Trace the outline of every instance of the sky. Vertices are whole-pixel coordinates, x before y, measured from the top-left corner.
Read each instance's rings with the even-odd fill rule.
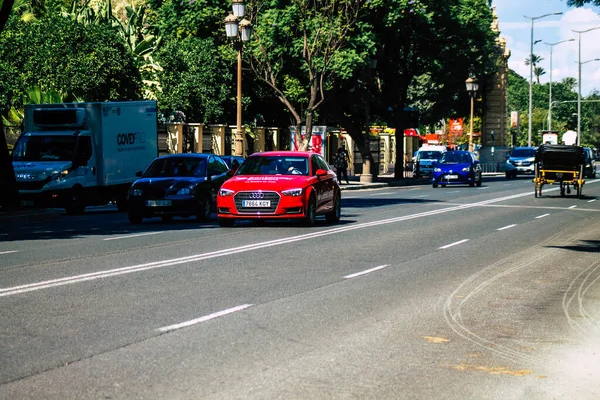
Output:
[[[540,40],[534,47],[533,53],[544,58],[538,65],[544,68],[546,74],[541,76],[540,83],[547,83],[550,79],[550,69],[552,69],[552,81],[556,82],[568,77],[578,78],[578,61],[581,60],[581,93],[584,98],[595,90],[600,91],[600,61],[589,61],[600,57],[600,29],[578,34],[572,30],[582,31],[592,28],[600,27],[600,8],[589,5],[580,8],[568,7],[565,0],[492,0],[492,6],[495,6],[501,36],[505,38],[511,55],[508,61],[509,67],[529,81],[530,69],[523,63],[530,53],[532,18],[561,11],[563,15],[554,15],[534,20],[533,25],[534,42]],[[546,43],[555,43],[573,38],[574,40],[550,46]],[[581,47],[581,57],[579,60],[579,43]]]

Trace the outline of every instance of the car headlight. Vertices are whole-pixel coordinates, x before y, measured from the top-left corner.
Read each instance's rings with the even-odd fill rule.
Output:
[[[436,168],[435,167],[434,172],[438,172],[438,173],[442,171],[441,168]]]
[[[464,167],[462,170],[462,172],[469,172],[470,168],[471,167]]]
[[[591,167],[591,164],[586,164],[586,168],[587,168]]]
[[[233,190],[225,189],[221,188],[219,191],[219,196],[224,197],[231,196],[235,193],[234,192]]]
[[[185,187],[187,188],[182,188],[178,190],[177,194],[180,195],[193,195],[194,193],[194,189],[191,187]]]
[[[297,197],[302,195],[303,193],[303,189],[301,188],[297,188],[293,189],[283,190],[281,193],[285,196]]]
[[[133,188],[132,190],[131,188],[130,195],[133,196],[142,196],[143,192],[142,189],[137,188]]]
[[[58,181],[65,177],[69,172],[68,170],[65,170],[51,174],[51,180],[56,181]]]

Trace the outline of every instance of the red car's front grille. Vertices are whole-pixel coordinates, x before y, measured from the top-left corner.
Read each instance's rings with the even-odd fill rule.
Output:
[[[276,192],[268,191],[248,191],[246,192],[239,192],[234,196],[235,204],[238,213],[253,214],[275,213],[281,196]],[[246,200],[268,200],[271,204],[267,207],[244,207],[242,203]]]

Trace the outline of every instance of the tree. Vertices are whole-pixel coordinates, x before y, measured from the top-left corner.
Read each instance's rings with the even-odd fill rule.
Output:
[[[250,18],[254,25],[254,38],[249,44],[249,49],[246,53],[250,66],[257,78],[273,90],[279,100],[290,112],[295,130],[295,140],[299,148],[306,151],[311,139],[313,120],[317,111],[325,101],[327,92],[331,87],[332,80],[336,74],[349,74],[353,69],[359,50],[349,47],[356,22],[364,9],[365,0],[272,0],[254,6],[250,11]],[[303,122],[306,126],[306,135],[302,139],[301,130]]]
[[[201,39],[194,37],[188,37],[184,39],[168,39],[165,44],[155,55],[156,59],[161,66],[161,70],[156,73],[163,89],[158,94],[158,100],[164,113],[168,113],[176,110],[183,111],[186,115],[189,121],[201,121],[207,123],[217,123],[225,114],[224,106],[230,92],[228,84],[231,79],[231,74],[222,72],[227,70],[224,60],[220,56],[212,38]]]
[[[0,40],[0,59],[10,66],[18,66],[17,70],[7,76],[10,82],[14,82],[14,91],[7,95],[12,99],[11,105],[19,105],[28,88],[39,86],[48,91],[53,90],[70,94],[86,101],[97,101],[135,99],[140,99],[141,78],[132,57],[113,27],[106,24],[89,24],[85,25],[64,17],[53,16],[40,18],[26,23],[15,19],[11,20],[4,35]],[[5,88],[0,88],[0,99],[5,92]]]
[[[0,119],[0,186],[4,188],[4,195],[0,197],[0,208],[7,209],[16,209],[20,205],[14,170],[8,150],[2,119]],[[13,6],[14,0],[3,0],[0,4],[0,39]],[[3,87],[8,80],[0,72],[0,82]],[[5,110],[0,102],[0,114],[3,114]],[[0,62],[0,67],[2,66],[3,62]],[[2,67],[0,71],[4,70]]]
[[[402,178],[404,150],[402,133],[407,126],[407,116],[404,110],[419,101],[429,100],[433,103],[440,102],[440,107],[431,106],[431,116],[438,116],[445,111],[447,116],[452,111],[465,115],[469,102],[463,86],[470,73],[477,76],[483,90],[488,76],[494,71],[498,54],[495,42],[496,35],[491,29],[493,18],[488,0],[454,0],[441,2],[432,0],[382,0],[372,3],[374,8],[371,17],[377,41],[378,76],[381,80],[382,105],[380,113],[398,133],[396,144],[396,178]]]
[[[600,6],[600,0],[568,0],[567,3],[568,6],[582,7],[583,6],[586,4],[592,4],[598,6]]]

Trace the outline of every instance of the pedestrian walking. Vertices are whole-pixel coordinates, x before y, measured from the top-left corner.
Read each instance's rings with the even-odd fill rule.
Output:
[[[349,160],[348,154],[343,146],[340,146],[334,158],[334,167],[336,168],[337,178],[341,185],[342,174],[347,184],[349,184],[347,169],[348,168]]]

